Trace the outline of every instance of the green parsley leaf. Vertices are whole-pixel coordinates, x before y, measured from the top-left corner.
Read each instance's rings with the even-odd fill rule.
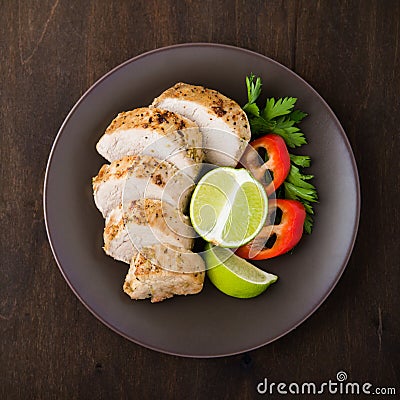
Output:
[[[266,121],[266,120],[261,117],[253,117],[249,116],[249,121],[251,126],[252,132],[252,136],[258,136],[263,134],[270,133],[272,132],[275,126],[275,123]],[[253,133],[257,133],[254,135],[253,134]]]
[[[277,117],[289,114],[292,110],[298,98],[288,97],[284,97],[286,98],[281,98],[277,100],[273,98],[268,98],[264,110],[262,113],[263,118],[267,120],[271,120]]]
[[[311,234],[312,233],[313,219],[309,214],[306,214],[304,225],[304,229],[307,234]]]
[[[247,116],[251,115],[257,117],[259,117],[260,113],[258,106],[254,103],[249,104],[249,103],[242,109],[249,115]]]
[[[284,190],[284,197],[288,199],[298,200],[302,203],[306,211],[306,218],[304,224],[304,229],[306,233],[310,234],[312,230],[313,220],[312,216],[314,213],[312,205],[309,203],[318,202],[318,196],[315,186],[308,182],[307,181],[313,178],[313,175],[308,175],[302,174],[298,168],[292,163],[288,176],[283,184]],[[292,159],[298,157],[302,158],[307,156],[296,156],[290,155]],[[309,161],[307,161],[307,162],[309,166]]]
[[[299,128],[295,127],[282,128],[278,126],[276,126],[273,130],[272,132],[277,134],[281,136],[285,141],[287,146],[291,148],[299,147],[307,143],[307,142],[304,135],[300,130]]]
[[[303,188],[295,185],[289,182],[285,181],[284,184],[285,194],[285,198],[301,201],[303,200],[307,200],[313,202],[317,201],[316,196],[315,189],[307,188]]]
[[[312,205],[307,202],[308,201],[303,201],[303,204],[306,210],[307,214],[309,214],[313,215],[314,213]]]
[[[296,123],[298,123],[302,121],[308,114],[303,112],[299,110],[294,110],[291,114],[290,112],[289,118]]]
[[[305,181],[312,179],[314,175],[305,175],[301,173],[300,172],[299,168],[293,165],[292,164],[288,175],[286,179],[286,181],[296,186],[307,189],[316,189],[313,185]]]
[[[247,104],[242,109],[247,113],[256,116],[260,115],[258,106],[257,106],[256,102],[261,93],[261,87],[262,85],[260,76],[256,78],[255,83],[254,80],[255,76],[251,73],[249,77],[246,77],[246,81],[248,100]]]
[[[311,160],[309,156],[305,156],[289,154],[291,162],[296,165],[302,167],[309,167],[310,165]]]

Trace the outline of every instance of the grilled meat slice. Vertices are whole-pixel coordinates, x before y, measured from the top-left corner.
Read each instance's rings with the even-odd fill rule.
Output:
[[[124,208],[120,207],[112,211],[107,219],[104,231],[104,250],[107,254],[116,259],[125,262],[129,264],[132,258],[141,248],[161,243],[173,245],[184,248],[192,248],[195,235],[195,233],[189,222],[189,218],[187,217],[176,208],[165,202],[153,199],[139,199],[127,204]]]
[[[168,110],[179,114],[195,122],[199,127],[203,135],[203,146],[205,153],[205,161],[220,166],[236,166],[248,143],[251,135],[249,122],[245,113],[237,103],[215,90],[205,88],[201,86],[196,86],[184,83],[178,83],[165,91],[153,101],[152,106]]]
[[[133,258],[122,289],[133,299],[140,299],[151,298],[151,302],[159,302],[177,295],[197,294],[202,290],[205,273],[205,267],[203,259],[197,254],[184,249],[172,246],[166,247],[162,245],[157,245],[145,248]],[[165,268],[173,268],[172,271]]]
[[[187,175],[183,173],[172,164],[167,161],[161,161],[151,156],[141,155],[135,155],[131,156],[126,156],[121,159],[108,164],[103,165],[98,174],[93,180],[93,191],[95,203],[97,207],[101,212],[105,219],[112,210],[127,200],[131,201],[143,198],[159,199],[168,203],[182,211],[186,209],[194,183]],[[124,199],[121,197],[124,192]]]
[[[120,113],[110,124],[96,146],[99,153],[110,162],[116,161],[127,155],[150,155],[162,160],[167,160],[180,169],[185,171],[193,180],[198,174],[203,159],[202,142],[202,135],[194,122],[172,112],[155,108],[139,108],[134,110]]]

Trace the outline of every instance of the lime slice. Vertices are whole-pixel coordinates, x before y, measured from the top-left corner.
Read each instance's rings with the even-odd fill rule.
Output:
[[[262,185],[246,170],[224,167],[214,169],[203,176],[195,188],[190,205],[190,216],[193,227],[200,236],[207,241],[222,247],[235,248],[250,242],[261,230],[266,220],[268,208],[268,198]]]
[[[222,292],[230,296],[240,298],[251,298],[259,295],[265,291],[272,283],[276,282],[278,278],[276,275],[270,274],[256,267],[245,260],[237,256],[229,249],[213,246],[208,242],[204,256],[207,268],[207,274],[212,283]]]

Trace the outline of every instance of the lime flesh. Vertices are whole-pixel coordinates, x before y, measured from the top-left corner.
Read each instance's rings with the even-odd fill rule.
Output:
[[[204,175],[195,188],[190,205],[190,216],[193,227],[200,236],[207,241],[222,247],[234,248],[246,244],[256,236],[262,228],[267,217],[268,199],[264,189],[260,183],[252,177],[248,170],[224,167],[215,169]]]
[[[207,275],[212,283],[222,292],[230,296],[240,298],[250,298],[258,296],[262,293],[273,283],[277,281],[277,276],[266,272],[256,267],[245,260],[237,256],[229,249],[213,246],[209,243],[207,243],[204,255],[207,268]]]

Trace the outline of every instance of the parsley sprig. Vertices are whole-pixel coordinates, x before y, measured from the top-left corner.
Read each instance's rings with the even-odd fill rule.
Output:
[[[298,123],[308,115],[300,110],[294,110],[294,108],[297,98],[292,97],[278,98],[280,99],[270,98],[267,99],[264,109],[260,109],[256,102],[260,95],[262,83],[260,77],[256,77],[252,74],[246,78],[246,82],[248,97],[248,101],[243,108],[249,119],[254,136],[258,136],[264,134],[273,132],[281,136],[285,141],[288,147],[295,148],[307,143],[304,135],[296,125]]]
[[[303,203],[306,211],[306,216],[304,224],[304,229],[306,233],[310,234],[312,230],[314,210],[311,203],[319,201],[315,186],[307,182],[315,176],[303,174],[298,167],[310,167],[310,158],[307,156],[297,156],[290,154],[291,166],[289,173],[283,185],[285,198],[290,199],[297,200]]]
[[[294,109],[297,99],[293,97],[287,97],[276,99],[272,97],[267,99],[263,109],[258,108],[257,101],[261,94],[262,81],[260,77],[255,77],[252,73],[246,80],[246,84],[248,97],[248,101],[243,108],[247,115],[250,123],[253,138],[262,134],[273,133],[280,135],[285,141],[286,145],[291,148],[297,148],[307,143],[304,134],[297,125],[308,115],[298,109]],[[311,160],[309,156],[297,155],[290,154],[291,168],[289,173],[283,185],[283,190],[279,192],[283,194],[284,198],[301,201],[304,206],[306,211],[306,217],[304,225],[304,230],[309,234],[312,230],[314,212],[312,204],[318,201],[318,197],[316,187],[309,182],[314,176],[312,175],[303,174],[300,168],[305,168],[310,166]]]

